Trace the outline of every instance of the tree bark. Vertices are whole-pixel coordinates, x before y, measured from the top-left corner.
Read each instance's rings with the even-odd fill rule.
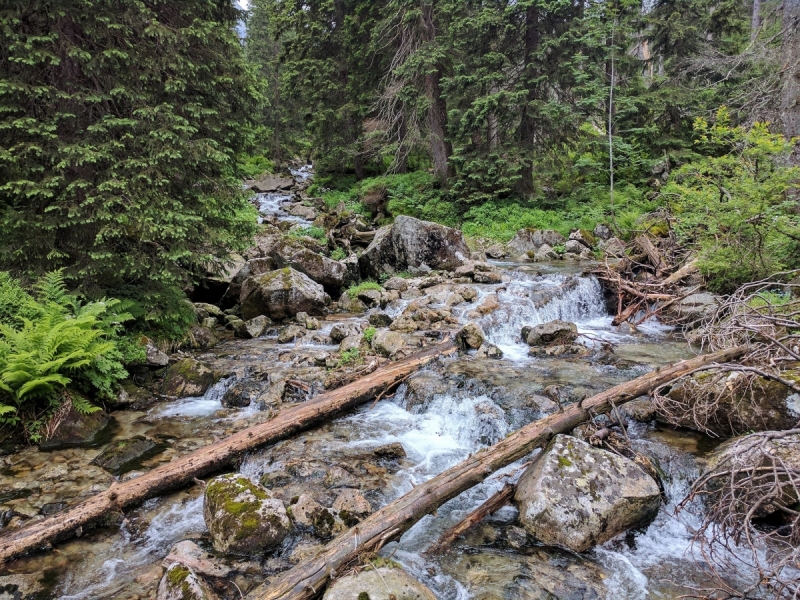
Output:
[[[522,162],[521,180],[520,184],[523,197],[529,197],[534,193],[533,174],[533,162],[532,157],[535,140],[535,124],[532,113],[532,105],[536,98],[535,89],[531,83],[533,66],[533,56],[539,44],[539,14],[537,6],[531,5],[526,8],[524,40],[525,44],[524,57],[524,68],[527,90],[526,103],[523,107],[520,128],[520,142],[525,151],[525,155]]]
[[[581,402],[570,405],[560,412],[525,426],[493,446],[475,453],[466,460],[436,476],[375,513],[353,528],[339,536],[318,553],[287,571],[268,584],[258,588],[247,597],[253,600],[288,600],[313,599],[341,569],[355,559],[364,551],[375,552],[390,541],[398,538],[420,519],[459,494],[481,482],[494,472],[525,456],[535,449],[544,446],[555,434],[568,431],[590,418],[590,414],[608,412],[613,401],[617,406],[653,390],[685,374],[714,362],[727,362],[742,355],[745,348],[737,347],[673,364],[614,387]]]
[[[117,484],[68,510],[0,536],[0,564],[22,554],[79,534],[84,526],[111,511],[118,511],[175,488],[191,483],[194,479],[219,470],[252,449],[278,441],[374,398],[378,393],[399,382],[411,373],[440,356],[455,351],[456,346],[451,339],[408,358],[383,367],[357,381],[337,389],[324,393],[309,401],[288,409],[270,421],[248,428],[133,479]]]
[[[753,0],[753,3],[751,19],[751,30],[750,39],[752,43],[756,40],[761,24],[761,0]]]
[[[429,104],[427,118],[429,131],[431,155],[433,163],[435,176],[444,183],[449,175],[448,159],[452,153],[452,146],[447,137],[447,107],[441,91],[441,65],[437,66],[424,76],[424,82],[425,93]],[[427,44],[435,44],[436,36],[433,9],[433,2],[422,7],[422,24],[424,40]]]
[[[782,44],[783,82],[781,97],[780,113],[784,135],[789,139],[800,136],[800,0],[783,0],[783,20],[784,36]],[[800,164],[800,151],[796,148],[793,154],[795,164]]]

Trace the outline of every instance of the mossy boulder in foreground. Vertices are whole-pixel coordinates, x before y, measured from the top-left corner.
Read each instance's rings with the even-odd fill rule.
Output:
[[[213,479],[206,486],[204,501],[204,520],[211,536],[214,548],[221,552],[245,555],[255,555],[263,553],[280,545],[289,533],[292,526],[282,501],[273,498],[268,490],[241,474],[228,474]]]
[[[436,600],[436,596],[424,585],[406,573],[402,568],[391,566],[376,567],[372,566],[355,574],[343,577],[333,582],[323,597],[323,600],[389,600],[393,598],[397,600]]]
[[[242,286],[240,298],[242,318],[248,320],[262,314],[276,320],[294,316],[298,313],[304,312],[310,315],[322,315],[330,299],[321,285],[315,282],[306,275],[288,266],[268,273],[247,279]]]

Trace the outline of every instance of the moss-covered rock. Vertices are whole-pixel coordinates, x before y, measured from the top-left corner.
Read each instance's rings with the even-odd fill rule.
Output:
[[[209,482],[206,487],[204,501],[204,520],[211,536],[214,548],[221,552],[248,555],[257,555],[279,546],[291,530],[291,523],[283,503],[279,500],[273,498],[268,490],[240,474],[230,474],[218,477]]]
[[[436,600],[436,596],[424,585],[409,575],[401,568],[391,565],[376,567],[372,566],[353,575],[349,575],[335,580],[323,596],[323,600]]]
[[[180,563],[172,563],[167,569],[159,584],[157,595],[157,600],[217,600],[218,597],[205,582],[189,567]]]
[[[162,395],[179,398],[203,395],[206,391],[215,381],[215,376],[213,371],[205,365],[192,358],[183,358],[168,368],[162,387]]]
[[[330,299],[321,285],[315,282],[306,275],[290,267],[286,267],[255,277],[251,277],[243,283],[240,296],[242,318],[246,320],[262,314],[276,320],[294,316],[300,312],[305,312],[311,315],[323,314]]]
[[[581,552],[606,541],[656,514],[660,504],[660,493],[657,483],[631,460],[593,447],[582,441],[566,435],[557,435],[548,447],[523,474],[518,484],[515,499],[520,512],[520,520],[527,531],[543,544],[560,546]]]

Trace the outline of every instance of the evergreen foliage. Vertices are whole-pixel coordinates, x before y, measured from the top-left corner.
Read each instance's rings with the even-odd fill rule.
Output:
[[[110,292],[136,297],[149,306],[158,305],[161,292],[189,285],[208,269],[215,270],[254,233],[255,216],[237,180],[236,155],[251,139],[253,114],[260,96],[233,28],[239,15],[228,0],[147,1],[73,0],[8,1],[0,11],[0,201],[0,267],[21,274],[38,274],[63,267],[65,276],[80,283],[86,292],[96,297]]]

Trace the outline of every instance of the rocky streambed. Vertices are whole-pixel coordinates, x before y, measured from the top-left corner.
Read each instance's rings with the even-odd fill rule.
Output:
[[[316,551],[334,536],[412,488],[526,424],[609,387],[690,355],[687,343],[654,321],[624,332],[612,326],[599,283],[574,262],[483,260],[445,229],[407,219],[377,233],[355,260],[330,261],[284,232],[309,226],[317,216],[291,207],[291,194],[276,190],[258,196],[266,225],[259,243],[227,283],[220,303],[196,303],[198,322],[189,348],[169,357],[154,348],[118,408],[84,440],[92,447],[29,448],[0,457],[0,527],[11,530],[249,425],[262,422],[332,386],[454,334],[463,351],[412,375],[390,396],[285,441],[249,453],[229,474],[147,502],[137,509],[108,516],[105,522],[50,551],[15,560],[0,570],[0,598],[162,598],[238,598]],[[356,598],[367,587],[377,599],[389,588],[403,590],[398,598],[676,598],[707,583],[708,572],[691,540],[703,510],[673,514],[715,444],[700,434],[663,425],[645,402],[626,406],[622,419],[633,449],[649,458],[655,469],[650,475],[631,461],[591,445],[593,429],[557,437],[546,451],[523,459],[444,505],[370,560],[374,567],[341,579],[325,598]],[[424,554],[439,536],[506,483],[520,481],[516,503],[493,513],[441,555]],[[372,268],[403,275],[333,297]],[[749,574],[742,569],[719,574],[733,585]],[[621,431],[603,418],[595,425]]]

